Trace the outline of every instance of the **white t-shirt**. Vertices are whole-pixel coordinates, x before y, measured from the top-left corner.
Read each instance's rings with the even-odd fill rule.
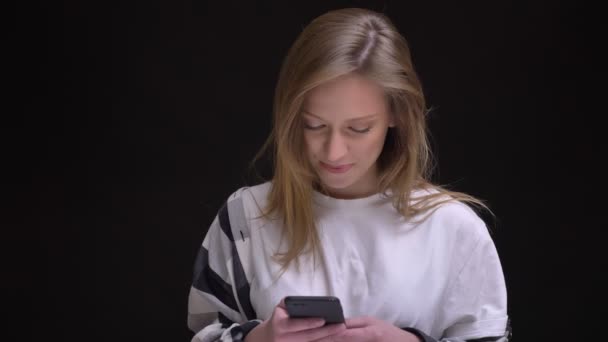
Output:
[[[348,200],[336,199],[315,192],[313,197],[315,217],[323,253],[323,258],[316,258],[316,268],[311,254],[301,257],[299,271],[293,264],[278,278],[281,267],[272,257],[277,252],[286,252],[286,242],[281,243],[281,222],[260,218],[261,208],[265,208],[270,182],[253,187],[240,189],[231,196],[227,204],[233,241],[221,240],[221,235],[211,232],[215,224],[220,231],[227,220],[215,219],[203,245],[207,249],[210,268],[229,284],[240,283],[242,288],[243,280],[234,280],[234,260],[229,260],[230,253],[218,253],[227,257],[225,262],[211,257],[216,246],[232,244],[238,254],[249,289],[249,298],[257,319],[267,320],[281,299],[291,295],[329,295],[339,297],[346,317],[369,316],[389,322],[398,327],[413,327],[435,338],[469,339],[504,335],[507,323],[507,303],[505,283],[501,265],[495,246],[483,221],[466,205],[455,202],[443,204],[424,220],[416,223],[405,219],[394,207],[390,198],[379,194],[364,198]],[[201,286],[193,286],[190,300],[191,314],[221,309]],[[242,322],[252,318],[242,314],[242,304],[239,311],[223,313],[234,322]],[[202,295],[206,304],[196,304]],[[219,236],[219,240],[213,240],[212,235]],[[201,305],[206,308],[197,310]]]

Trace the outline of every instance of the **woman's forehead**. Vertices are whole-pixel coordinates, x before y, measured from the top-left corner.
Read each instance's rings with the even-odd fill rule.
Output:
[[[323,84],[315,88],[307,95],[303,110],[308,113],[322,118],[329,114],[345,116],[354,118],[373,115],[382,113],[386,111],[386,97],[382,88],[377,84],[362,76],[356,75],[347,75]]]

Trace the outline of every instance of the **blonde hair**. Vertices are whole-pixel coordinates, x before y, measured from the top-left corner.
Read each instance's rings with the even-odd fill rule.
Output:
[[[282,66],[275,91],[272,132],[256,159],[273,146],[274,174],[266,208],[262,216],[282,220],[283,232],[289,247],[286,253],[275,255],[285,269],[303,253],[319,252],[319,243],[312,203],[313,187],[319,183],[305,152],[301,112],[305,98],[310,90],[328,81],[347,74],[356,73],[376,82],[384,89],[396,125],[388,131],[384,147],[378,160],[380,179],[379,192],[387,194],[390,190],[394,205],[407,219],[422,214],[431,214],[431,210],[448,201],[459,201],[485,207],[481,201],[463,193],[450,191],[431,183],[431,154],[427,134],[426,116],[427,110],[421,84],[413,66],[408,45],[406,41],[386,16],[369,10],[352,8],[327,12],[313,20],[302,32],[290,49]],[[429,190],[414,199],[411,195],[414,189]]]

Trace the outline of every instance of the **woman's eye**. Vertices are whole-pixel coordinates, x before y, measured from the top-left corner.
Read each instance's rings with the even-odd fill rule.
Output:
[[[360,133],[366,133],[370,131],[371,127],[364,128],[350,127],[350,128],[353,132]]]
[[[304,128],[306,129],[313,130],[318,130],[324,127],[326,125],[316,125],[304,124]]]

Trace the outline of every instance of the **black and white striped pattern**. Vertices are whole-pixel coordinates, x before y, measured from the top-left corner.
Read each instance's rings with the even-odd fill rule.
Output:
[[[242,341],[245,335],[260,322],[251,304],[249,296],[250,288],[249,284],[250,274],[248,275],[241,259],[249,248],[249,231],[246,223],[240,191],[232,196],[220,209],[216,218],[210,227],[196,258],[193,277],[193,283],[190,291],[189,304],[188,325],[196,334],[192,342],[209,342],[213,341],[232,342]]]

